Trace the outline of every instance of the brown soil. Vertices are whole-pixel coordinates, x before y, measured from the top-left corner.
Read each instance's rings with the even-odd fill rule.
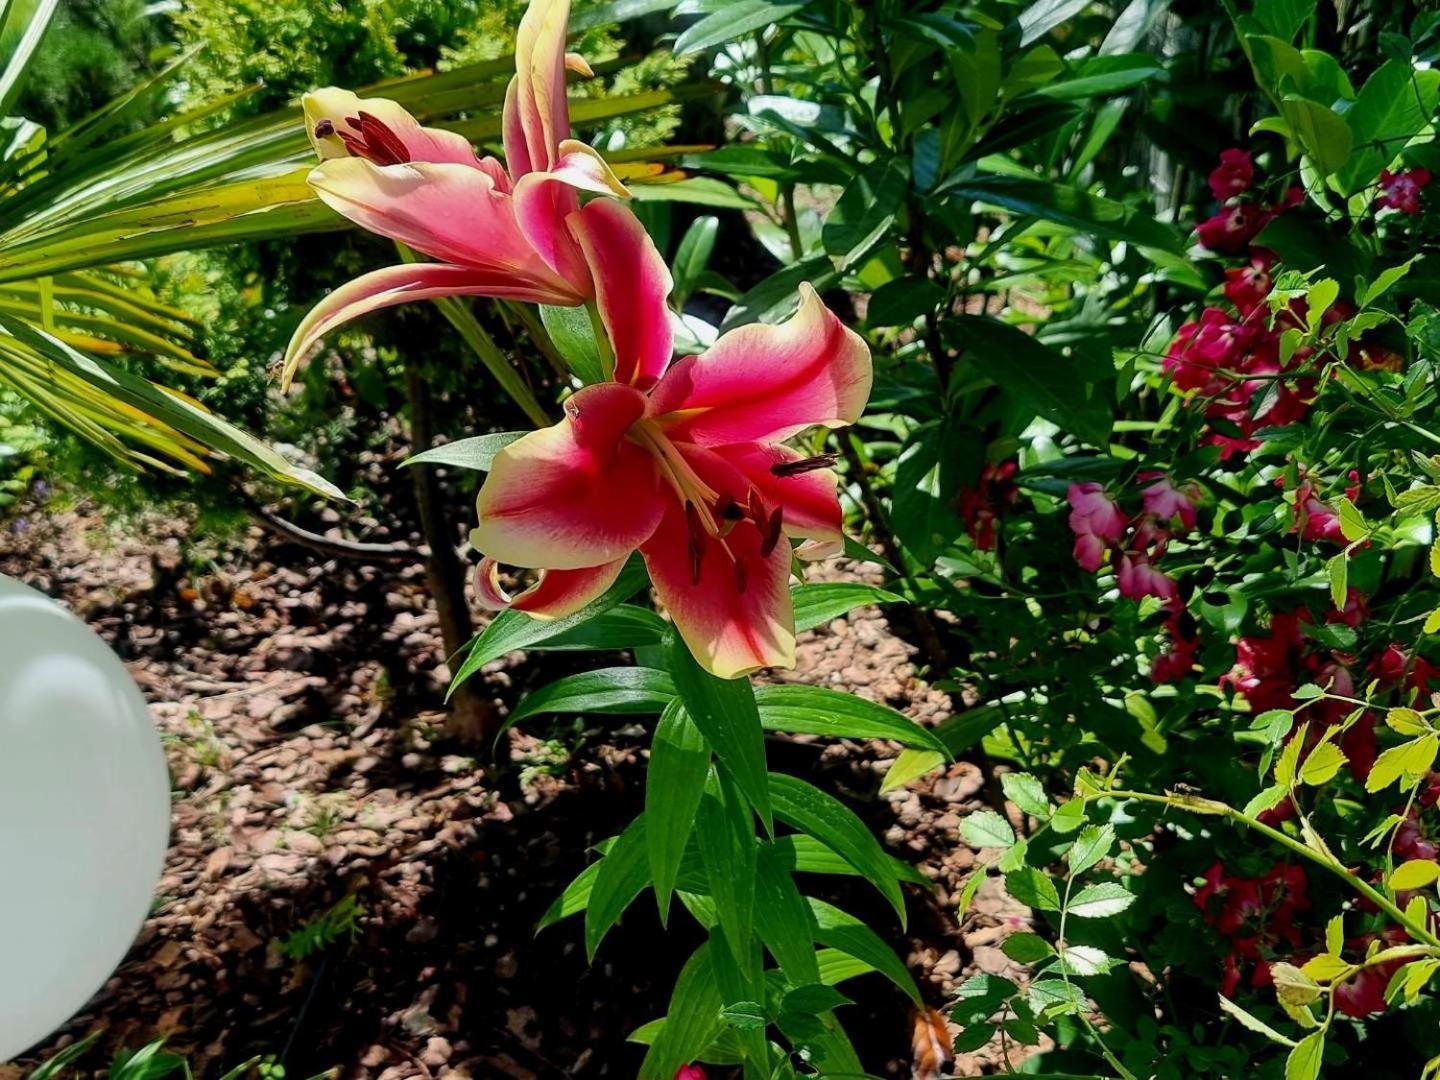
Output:
[[[190,539],[184,522],[151,519],[114,528],[94,514],[37,509],[0,527],[0,570],[61,599],[112,642],[145,692],[167,744],[174,787],[173,843],[154,912],[124,965],[82,1013],[34,1059],[0,1067],[0,1080],[23,1076],[36,1061],[97,1027],[106,1032],[84,1064],[100,1071],[113,1051],[163,1036],[206,1077],[261,1053],[279,1056],[293,1078],[331,1069],[361,1077],[632,1077],[641,1054],[625,1035],[663,1012],[670,984],[698,934],[678,918],[666,933],[642,896],[588,967],[575,921],[534,934],[540,914],[589,859],[591,845],[618,832],[642,805],[646,726],[627,718],[541,720],[509,734],[507,763],[486,773],[469,749],[445,741],[438,703],[448,676],[420,567],[378,568],[332,563],[254,532],[223,547]],[[953,921],[956,897],[977,856],[957,835],[961,818],[979,803],[980,775],[966,762],[881,799],[875,795],[896,745],[795,739],[771,741],[772,765],[821,783],[863,814],[894,853],[916,863],[936,887],[912,890],[909,935],[865,886],[829,878],[806,883],[873,924],[907,959],[933,1006],[944,1006],[957,983],[975,970],[1020,974],[998,949],[1003,935],[1028,923],[1028,913],[988,880],[962,926]],[[847,689],[934,723],[949,705],[918,677],[909,649],[872,608],[805,635],[793,680]],[[869,1069],[880,1075],[911,1076],[908,1004],[882,978],[850,981],[846,1022]],[[484,674],[486,693],[505,706],[586,660],[553,652],[498,660]],[[294,935],[351,896],[358,915],[352,932],[298,960]],[[1001,1063],[998,1044],[961,1059],[955,1075],[980,1075]]]

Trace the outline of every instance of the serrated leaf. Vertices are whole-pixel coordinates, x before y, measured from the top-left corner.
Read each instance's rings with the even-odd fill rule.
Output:
[[[1059,894],[1055,885],[1045,873],[1033,867],[1026,867],[1004,875],[1006,890],[1015,899],[1026,906],[1043,910],[1058,911],[1060,906]]]
[[[1387,725],[1399,734],[1408,738],[1418,737],[1429,731],[1429,727],[1420,713],[1411,708],[1403,707],[1397,707],[1387,711],[1385,719]]]
[[[1083,977],[1102,974],[1114,968],[1119,962],[1110,957],[1101,949],[1092,946],[1074,945],[1066,948],[1061,952],[1059,962],[1053,970],[1066,974]]]
[[[1343,610],[1348,596],[1348,559],[1343,551],[1327,561],[1327,573],[1330,584],[1332,601],[1336,610]]]
[[[1108,854],[1115,841],[1114,829],[1109,824],[1101,826],[1088,826],[1082,830],[1066,856],[1072,876],[1078,875],[1096,864]]]
[[[1398,746],[1389,748],[1378,756],[1365,782],[1366,790],[1372,793],[1382,790],[1404,777],[1414,779],[1424,775],[1434,762],[1437,749],[1440,745],[1440,736],[1431,733]]]
[[[966,880],[956,903],[956,921],[962,920],[967,913],[979,887],[988,875],[987,867],[982,867],[975,868]]]
[[[983,848],[1008,849],[1015,841],[1015,835],[1009,823],[995,810],[983,809],[971,813],[960,824],[959,831],[962,838],[973,847]]]
[[[1295,1047],[1295,1041],[1283,1035],[1228,998],[1223,995],[1218,995],[1218,1001],[1221,1009],[1250,1031],[1260,1034],[1281,1045],[1288,1047]]]
[[[1325,1030],[1318,1030],[1308,1035],[1295,1046],[1287,1057],[1285,1068],[1285,1080],[1316,1080],[1319,1074],[1324,1052]]]
[[[1440,608],[1436,608],[1429,613],[1423,625],[1423,632],[1426,634],[1434,634],[1440,631]]]
[[[905,786],[917,779],[945,765],[947,757],[936,751],[910,749],[903,752],[896,758],[884,775],[879,792],[884,794]]]
[[[1346,756],[1339,746],[1332,742],[1327,742],[1319,745],[1308,755],[1300,769],[1300,779],[1302,783],[1316,787],[1331,780],[1346,762]]]
[[[1347,541],[1355,542],[1363,539],[1370,535],[1370,529],[1363,515],[1348,497],[1341,496],[1337,505],[1339,518],[1342,534]]]
[[[1416,859],[1405,862],[1393,871],[1388,882],[1388,887],[1393,891],[1407,891],[1423,888],[1440,879],[1440,865],[1433,861]]]
[[[1075,831],[1085,824],[1087,813],[1087,805],[1084,799],[1075,798],[1061,805],[1051,817],[1051,828],[1058,834],[1065,835]]]
[[[1137,898],[1117,882],[1100,882],[1088,886],[1073,895],[1066,909],[1070,915],[1085,918],[1099,918],[1113,916],[1129,908]]]
[[[1323,953],[1308,960],[1301,967],[1301,973],[1317,983],[1327,983],[1345,974],[1352,968],[1343,958],[1329,953]]]
[[[1041,781],[1030,773],[1008,773],[1001,777],[1001,783],[1005,796],[1025,813],[1043,820],[1049,817],[1051,808]]]
[[[1343,929],[1343,915],[1336,915],[1327,922],[1326,931],[1326,949],[1330,954],[1338,956],[1342,953],[1345,944]]]
[[[1013,961],[1023,964],[1033,964],[1054,955],[1055,951],[1051,945],[1038,935],[1031,933],[1013,933],[1001,943],[1002,952]]]
[[[1276,784],[1263,789],[1246,804],[1241,813],[1248,817],[1254,817],[1279,805],[1288,795],[1288,788]]]
[[[1271,964],[1270,971],[1277,996],[1281,1001],[1293,1006],[1307,1006],[1318,999],[1321,991],[1317,983],[1296,966],[1285,962]]]

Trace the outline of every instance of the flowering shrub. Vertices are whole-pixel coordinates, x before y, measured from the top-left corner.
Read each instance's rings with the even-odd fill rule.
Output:
[[[1440,293],[1426,268],[1437,18],[1361,60],[1319,48],[1343,29],[1312,3],[1174,15],[1235,48],[1163,59],[1142,50],[1147,18],[1078,18],[1076,5],[1035,3],[1016,17],[914,4],[697,6],[675,52],[711,52],[735,144],[628,173],[570,133],[564,80],[589,66],[564,52],[565,0],[534,0],[519,29],[503,127],[504,164],[388,102],[325,89],[305,100],[317,196],[358,225],[399,242],[406,260],[337,289],[304,319],[285,359],[288,376],[322,335],[346,320],[411,300],[479,296],[531,303],[566,371],[558,424],[461,440],[415,459],[479,468],[476,598],[499,613],[458,662],[457,684],[512,648],[629,649],[637,662],[568,676],[521,701],[509,723],[551,712],[657,714],[643,812],[557,900],[541,927],[580,915],[589,955],[647,888],[666,920],[677,896],[704,934],[678,974],[668,1014],[637,1031],[643,1078],[704,1077],[706,1063],[761,1077],[864,1074],[838,1018],[844,977],[879,971],[914,1001],[920,1073],[990,1041],[1047,1049],[1044,1070],[1073,1076],[1316,1075],[1357,1066],[1367,1037],[1426,1015],[1440,948],[1433,908],[1440,705],[1431,696],[1440,477],[1433,364],[1440,356]],[[1002,946],[1026,979],[978,975],[964,982],[944,1024],[875,928],[798,888],[798,871],[863,877],[902,920],[914,871],[887,853],[845,804],[802,779],[766,770],[764,730],[899,742],[887,789],[963,755],[981,764],[993,806],[965,818],[959,835],[985,853],[956,903],[959,918],[992,874],[1036,919]],[[931,684],[950,694],[954,714],[933,730],[837,690],[749,682],[752,672],[795,664],[795,635],[867,601],[905,603]],[[1211,83],[1254,88],[1231,111],[1248,143],[1217,137],[1198,180],[1178,164],[1165,173],[1166,209],[1133,183],[1133,163],[1116,137],[1128,113],[1166,129]],[[696,219],[668,259],[647,205],[688,199],[749,214],[744,226],[782,266],[743,292],[708,266],[718,221]],[[889,587],[803,582],[804,560],[843,552],[884,567]],[[1434,1075],[1440,1048],[1430,1023],[1406,1063]],[[730,302],[719,326],[699,295]]]

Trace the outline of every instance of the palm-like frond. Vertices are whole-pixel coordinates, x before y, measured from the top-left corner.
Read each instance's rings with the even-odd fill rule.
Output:
[[[196,329],[186,317],[145,295],[116,267],[176,251],[349,227],[319,201],[304,181],[313,161],[298,108],[287,108],[228,124],[207,127],[239,94],[132,132],[123,131],[137,108],[163,89],[184,63],[183,57],[143,84],[65,131],[49,135],[24,120],[6,120],[0,130],[0,379],[51,417],[132,466],[207,472],[217,455],[226,455],[281,480],[335,495],[332,487],[184,396],[121,369],[112,359],[142,353],[180,372],[203,375],[214,371],[194,353]],[[504,84],[514,59],[507,57],[441,73],[427,72],[383,83],[368,90],[397,100],[423,121],[451,127],[477,142],[499,141]],[[21,45],[0,73],[0,117],[18,92],[25,68],[55,7],[55,0],[0,0],[0,34],[11,19],[26,20],[9,28]],[[578,127],[675,103],[700,88],[683,87],[573,101],[572,118]],[[619,0],[587,20],[596,26],[673,6],[673,0]],[[663,167],[641,163],[626,170],[636,179],[666,179]]]

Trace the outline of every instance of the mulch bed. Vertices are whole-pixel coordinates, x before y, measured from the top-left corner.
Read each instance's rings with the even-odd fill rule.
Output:
[[[113,1051],[164,1036],[201,1077],[261,1054],[278,1055],[294,1078],[333,1068],[352,1077],[632,1077],[642,1053],[625,1035],[664,1012],[669,986],[699,934],[680,917],[662,934],[652,905],[642,896],[588,966],[577,921],[534,934],[540,915],[588,860],[591,845],[618,832],[642,806],[646,729],[623,718],[538,720],[508,734],[508,763],[487,773],[470,749],[445,739],[439,705],[448,674],[421,569],[331,563],[254,531],[223,545],[190,538],[186,522],[155,517],[113,526],[92,512],[34,508],[0,527],[0,570],[64,601],[115,645],[144,691],[168,747],[174,799],[173,844],[153,915],[123,966],[84,1011],[35,1058],[0,1068],[0,1080],[16,1080],[52,1051],[99,1027],[106,1033],[83,1064],[100,1073]],[[882,799],[874,793],[898,746],[796,739],[772,741],[772,763],[832,790],[868,819],[891,851],[919,866],[936,888],[912,891],[908,935],[863,884],[831,878],[809,882],[891,939],[936,1007],[974,970],[1020,975],[998,948],[1004,934],[1028,924],[1028,912],[987,881],[962,926],[954,922],[955,899],[977,856],[957,835],[961,818],[981,803],[978,770],[964,762]],[[805,635],[793,679],[847,690],[895,706],[927,724],[944,717],[949,702],[919,679],[908,648],[872,608]],[[870,1068],[881,1075],[911,1076],[909,1003],[874,975],[848,983],[847,1025]],[[512,655],[484,672],[485,692],[505,707],[582,661],[561,654]],[[999,1065],[998,1045],[959,1060],[955,1075],[978,1075]],[[329,912],[333,932],[302,948]]]

